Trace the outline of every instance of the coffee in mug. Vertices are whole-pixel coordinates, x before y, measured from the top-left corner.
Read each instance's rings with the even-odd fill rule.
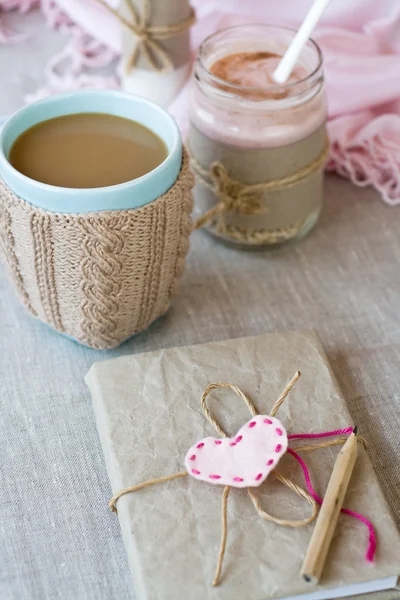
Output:
[[[130,181],[148,173],[160,165],[168,155],[166,144],[158,135],[140,123],[118,116],[102,113],[80,113],[61,116],[40,122],[26,130],[16,139],[11,148],[9,158],[11,165],[24,175],[36,181],[51,185],[69,188],[96,188],[114,185]]]

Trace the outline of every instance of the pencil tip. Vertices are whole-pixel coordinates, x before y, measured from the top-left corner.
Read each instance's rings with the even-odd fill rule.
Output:
[[[357,435],[357,431],[358,429],[357,425],[356,425],[353,430],[353,434]]]
[[[304,574],[303,577],[305,581],[309,583],[309,581],[310,583],[312,579],[311,578],[309,575]]]

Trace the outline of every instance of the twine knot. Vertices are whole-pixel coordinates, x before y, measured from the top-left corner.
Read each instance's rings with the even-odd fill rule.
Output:
[[[242,182],[230,178],[224,164],[215,161],[211,166],[210,175],[213,182],[215,191],[219,199],[224,206],[224,210],[231,210],[243,214],[254,214],[267,210],[263,206],[260,197],[255,194],[252,190],[252,186],[248,186]]]
[[[209,169],[204,168],[191,152],[191,166],[199,182],[213,192],[219,202],[194,222],[194,229],[198,229],[212,222],[216,217],[220,216],[219,230],[224,232],[225,228],[223,215],[231,210],[244,215],[253,215],[268,212],[268,208],[263,198],[265,194],[289,188],[307,179],[325,164],[329,151],[329,141],[327,137],[324,147],[318,156],[306,166],[291,174],[286,176],[255,184],[247,184],[241,181],[231,178],[224,164],[218,161],[212,163]]]
[[[158,71],[172,70],[174,66],[170,57],[159,41],[184,33],[196,22],[195,11],[191,8],[190,13],[188,18],[178,23],[172,25],[158,26],[148,26],[150,14],[150,0],[142,0],[142,11],[139,13],[133,5],[132,1],[127,0],[126,5],[131,15],[131,19],[127,19],[118,11],[109,6],[105,0],[98,0],[96,1],[114,15],[119,21],[123,25],[133,33],[136,37],[136,42],[131,56],[127,62],[126,67],[127,73],[136,66],[140,56],[144,56],[153,70]]]

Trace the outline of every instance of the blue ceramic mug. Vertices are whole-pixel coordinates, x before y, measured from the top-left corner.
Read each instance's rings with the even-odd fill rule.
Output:
[[[135,208],[145,205],[161,195],[172,186],[178,175],[181,166],[182,154],[182,144],[179,130],[173,118],[164,110],[157,105],[143,98],[112,90],[85,90],[52,96],[23,107],[7,120],[0,133],[0,176],[11,190],[19,197],[35,206],[58,213],[86,213],[92,211]],[[10,150],[17,137],[36,124],[49,119],[65,115],[91,112],[104,113],[136,121],[150,129],[164,141],[168,150],[168,156],[157,168],[138,178],[128,182],[108,187],[83,189],[58,187],[35,181],[17,171],[8,161]]]
[[[177,125],[166,111],[146,99],[115,91],[90,91],[74,92],[44,99],[21,109],[6,121],[0,134],[0,248],[19,296],[30,312],[56,330],[94,348],[110,348],[149,326],[152,322],[167,311],[183,270],[192,225],[191,220],[193,178]],[[54,117],[83,112],[105,113],[134,120],[149,128],[165,142],[169,155],[158,167],[143,176],[122,184],[106,187],[87,189],[57,187],[32,180],[14,169],[8,160],[10,149],[18,136],[33,125]]]

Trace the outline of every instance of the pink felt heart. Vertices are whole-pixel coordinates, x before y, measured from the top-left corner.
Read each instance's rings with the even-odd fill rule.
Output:
[[[202,439],[190,448],[185,458],[185,463],[188,473],[197,479],[212,483],[242,488],[259,486],[266,478],[286,451],[288,443],[286,431],[278,419],[265,415],[257,415],[240,428],[235,437],[218,439],[211,437]]]

